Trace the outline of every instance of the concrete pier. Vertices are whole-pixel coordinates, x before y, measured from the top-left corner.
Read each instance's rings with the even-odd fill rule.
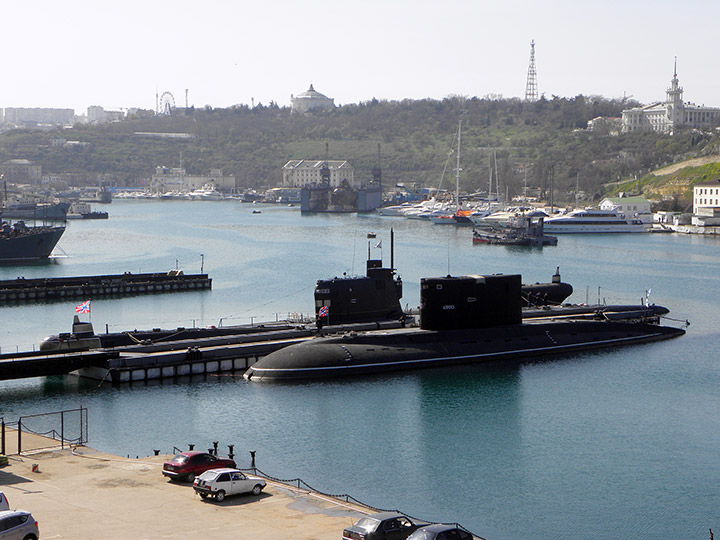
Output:
[[[26,279],[22,278],[0,281],[0,304],[13,304],[40,301],[57,301],[69,299],[92,299],[105,296],[121,296],[202,290],[212,288],[212,279],[206,274],[185,274],[176,270],[165,273],[155,273],[104,275],[54,278]]]
[[[370,511],[338,500],[270,482],[259,496],[248,494],[229,497],[221,503],[200,499],[189,484],[172,482],[161,476],[162,463],[170,456],[155,456],[138,459],[127,459],[81,447],[74,450],[54,450],[9,457],[9,466],[0,469],[0,488],[8,498],[11,508],[30,511],[39,524],[41,538],[60,538],[78,540],[102,539],[109,540],[135,538],[196,538],[225,540],[231,538],[251,538],[259,540],[272,540],[288,536],[298,540],[338,540],[345,528]]]

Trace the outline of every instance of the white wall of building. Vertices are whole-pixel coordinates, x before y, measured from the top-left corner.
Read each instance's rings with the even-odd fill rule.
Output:
[[[357,187],[354,180],[354,171],[347,161],[333,160],[326,161],[322,160],[292,160],[283,166],[283,186],[288,187],[302,187],[307,185],[320,184],[322,180],[321,172],[326,162],[330,171],[330,186],[334,187],[338,187],[346,183],[352,187]]]

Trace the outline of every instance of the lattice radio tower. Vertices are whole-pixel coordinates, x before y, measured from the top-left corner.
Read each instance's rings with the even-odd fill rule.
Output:
[[[535,62],[535,50],[534,39],[531,43],[530,57],[525,94],[525,101],[535,101],[538,99],[537,76]]]

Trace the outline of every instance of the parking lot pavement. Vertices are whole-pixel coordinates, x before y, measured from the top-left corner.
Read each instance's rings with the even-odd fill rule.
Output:
[[[220,503],[210,500],[203,501],[188,484],[172,482],[161,475],[162,464],[170,456],[156,456],[134,460],[101,453],[81,446],[74,453],[68,449],[45,451],[32,455],[10,456],[10,465],[0,470],[0,488],[8,497],[12,508],[30,511],[38,522],[42,538],[129,540],[172,538],[275,540],[286,538],[297,540],[337,540],[345,527],[352,524],[363,515],[362,509],[337,501],[269,482],[260,497],[247,494],[229,497]]]

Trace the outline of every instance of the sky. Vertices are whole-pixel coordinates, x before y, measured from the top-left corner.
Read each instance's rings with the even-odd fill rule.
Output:
[[[306,91],[310,84],[340,105],[372,100],[441,99],[450,95],[524,97],[531,43],[534,39],[538,90],[548,98],[599,95],[610,99],[630,96],[644,104],[663,100],[673,74],[674,57],[686,101],[720,108],[720,73],[717,50],[717,26],[720,19],[720,2],[707,0],[667,1],[487,0],[263,0],[145,1],[83,0],[5,0],[0,33],[0,107],[70,108],[83,115],[91,104],[109,109],[156,108],[156,95],[169,91],[178,106],[190,106],[222,108],[238,104],[274,103],[289,107],[291,95]]]

